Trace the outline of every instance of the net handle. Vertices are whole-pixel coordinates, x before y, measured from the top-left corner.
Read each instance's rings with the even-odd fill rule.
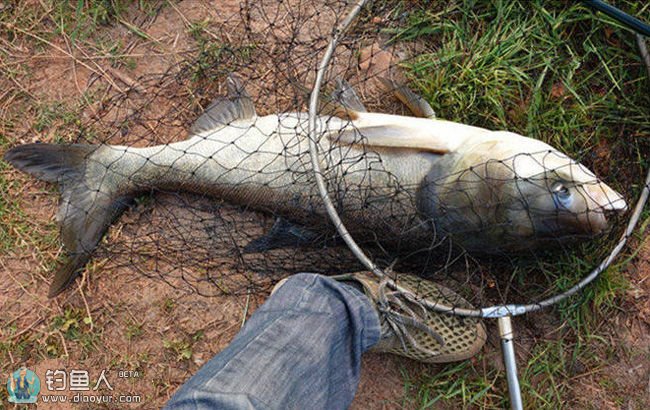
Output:
[[[344,225],[327,191],[327,185],[321,170],[317,141],[317,120],[320,89],[334,51],[341,37],[349,27],[365,5],[368,0],[359,0],[339,25],[333,30],[332,37],[317,70],[315,82],[309,99],[308,126],[309,152],[313,171],[319,193],[329,217],[341,237],[352,252],[366,268],[381,279],[387,280],[388,287],[405,294],[413,293],[398,285],[363,252]],[[419,300],[421,304],[434,311],[469,317],[498,318],[508,316],[515,316],[536,311],[559,302],[579,292],[606,270],[619,254],[636,227],[642,211],[650,194],[650,169],[646,178],[645,184],[626,229],[612,252],[588,275],[573,287],[562,293],[533,304],[506,304],[472,309],[449,306],[441,303],[431,302],[425,299]]]

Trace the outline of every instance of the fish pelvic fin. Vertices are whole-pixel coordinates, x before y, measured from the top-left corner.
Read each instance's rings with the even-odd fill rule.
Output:
[[[49,297],[57,296],[78,276],[111,223],[124,211],[130,202],[130,196],[120,196],[103,186],[103,175],[87,176],[92,172],[87,172],[91,167],[96,174],[98,169],[106,171],[105,167],[92,159],[100,147],[93,145],[62,145],[37,143],[22,145],[11,149],[4,156],[5,160],[17,168],[46,181],[59,183],[62,191],[61,202],[57,217],[60,227],[62,240],[67,254],[67,260],[56,272],[48,293]]]
[[[230,74],[227,79],[226,83],[227,89],[227,97],[219,96],[207,107],[202,115],[195,122],[190,129],[190,133],[197,134],[215,131],[229,125],[238,120],[244,120],[247,124],[253,121],[257,115],[252,99],[242,83],[240,78],[234,74]]]
[[[333,116],[344,119],[350,120],[354,120],[358,118],[358,113],[368,112],[356,92],[347,81],[337,77],[335,89],[331,92],[321,92],[319,98],[319,114],[325,116]],[[302,84],[295,78],[289,78],[291,84],[303,98],[305,104],[308,106],[312,90]]]
[[[360,113],[368,112],[357,94],[347,81],[339,78],[336,81],[336,86],[334,90],[331,94],[324,94],[321,99],[320,108],[320,115],[330,115],[349,120],[354,120],[358,119]]]
[[[300,247],[314,244],[320,237],[318,234],[304,227],[295,225],[281,217],[277,218],[269,233],[252,241],[243,248],[243,253],[259,253],[270,250],[286,247]]]
[[[379,77],[380,80],[385,87],[393,92],[393,93],[402,103],[406,105],[413,114],[418,117],[425,118],[436,119],[436,115],[435,112],[428,102],[421,96],[414,92],[405,85],[399,84],[393,80],[383,77]]]

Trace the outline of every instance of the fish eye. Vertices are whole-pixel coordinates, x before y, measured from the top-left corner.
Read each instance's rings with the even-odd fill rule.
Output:
[[[555,182],[551,188],[552,193],[559,203],[565,207],[568,207],[572,202],[572,195],[570,190],[567,186],[560,182]]]
[[[552,187],[552,192],[560,196],[566,196],[570,195],[570,191],[569,190],[565,185],[560,182],[556,182]]]

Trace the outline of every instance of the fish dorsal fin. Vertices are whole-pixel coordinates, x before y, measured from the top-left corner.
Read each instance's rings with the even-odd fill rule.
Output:
[[[337,132],[330,133],[329,137],[333,142],[341,144],[360,144],[375,147],[410,149],[431,152],[438,154],[444,154],[456,150],[470,138],[485,135],[492,132],[481,128],[443,120],[435,120],[374,113],[358,113],[357,118],[352,120],[349,125]]]
[[[195,121],[190,130],[193,134],[197,134],[216,130],[228,125],[239,120],[253,120],[256,116],[256,112],[251,97],[245,89],[239,78],[232,74],[226,80],[228,94],[227,97],[218,97],[207,107],[202,115]]]

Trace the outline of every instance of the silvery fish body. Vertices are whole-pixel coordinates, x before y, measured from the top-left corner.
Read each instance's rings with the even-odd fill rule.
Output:
[[[546,240],[598,234],[608,227],[607,213],[625,211],[625,200],[580,164],[545,143],[508,132],[490,130],[446,121],[366,112],[350,89],[340,92],[345,98],[338,112],[316,118],[320,163],[331,197],[348,229],[355,235],[368,235],[382,242],[405,242],[418,249],[450,236],[459,246],[482,252],[512,251],[544,245]],[[58,215],[63,240],[70,260],[57,272],[50,289],[50,297],[62,292],[83,267],[111,223],[126,207],[126,199],[153,189],[167,189],[207,194],[226,201],[275,214],[313,229],[331,229],[315,183],[309,152],[308,115],[300,112],[257,117],[250,98],[236,78],[229,79],[230,98],[218,98],[194,124],[186,141],[150,147],[31,144],[15,147],[4,156],[14,166],[62,186],[62,200]]]
[[[145,148],[106,145],[97,147],[88,159],[85,177],[89,184],[99,188],[88,196],[88,201],[95,202],[100,197],[113,197],[156,188],[194,192],[211,195],[232,203],[246,205],[310,224],[328,225],[328,221],[314,179],[307,135],[308,117],[307,113],[289,113],[234,121],[220,129],[198,132],[185,141]],[[405,223],[423,224],[417,221],[417,197],[419,189],[428,171],[440,156],[434,154],[407,150],[387,150],[369,151],[360,145],[334,144],[328,136],[336,135],[349,127],[350,122],[334,117],[320,117],[316,120],[319,125],[321,167],[327,178],[330,194],[339,207],[339,211],[351,226],[358,225],[370,229],[378,228],[390,218],[403,220],[402,226],[393,226],[393,232],[387,232],[391,226],[384,226],[379,235],[389,237],[403,229]],[[78,208],[77,200],[64,202],[58,217],[63,222]]]

